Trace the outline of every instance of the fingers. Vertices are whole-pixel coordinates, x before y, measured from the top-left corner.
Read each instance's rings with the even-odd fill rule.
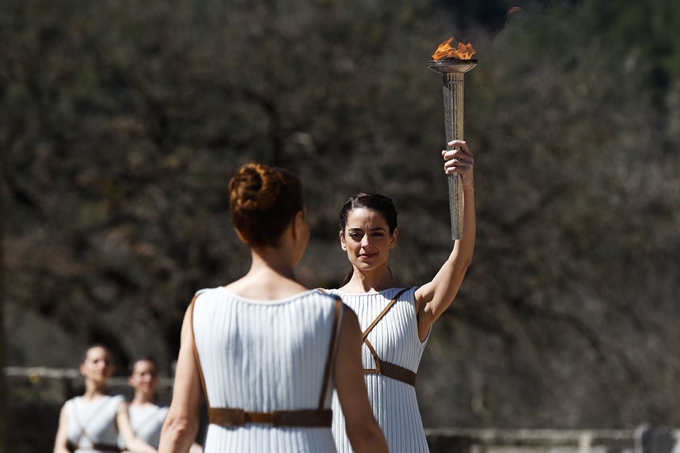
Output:
[[[455,158],[462,158],[462,156],[466,156],[472,159],[472,154],[466,142],[461,140],[454,140],[448,143],[448,147],[446,150],[442,150],[442,155],[446,161]]]
[[[474,165],[474,159],[465,141],[459,140],[454,140],[448,143],[449,150],[442,150],[442,156],[445,162],[444,165],[445,173],[448,174],[456,173],[463,174],[470,172]]]
[[[447,143],[447,145],[449,150],[452,150],[458,148],[463,150],[469,153],[470,152],[467,143],[463,140],[453,140]]]

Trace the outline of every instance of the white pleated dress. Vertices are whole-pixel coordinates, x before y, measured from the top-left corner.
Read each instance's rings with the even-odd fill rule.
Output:
[[[222,287],[199,291],[194,302],[193,315],[194,337],[202,371],[209,405],[214,408],[240,408],[249,412],[271,412],[275,410],[318,409],[334,322],[336,302],[334,298],[312,290],[285,299],[273,301],[260,301],[241,298]],[[331,428],[275,427],[269,424],[247,423],[241,427],[225,427],[213,424],[208,425],[204,453],[322,452],[336,452]],[[332,396],[332,381],[329,381],[323,408],[330,409]]]
[[[137,438],[156,448],[159,446],[161,430],[169,409],[169,407],[152,404],[148,404],[141,406],[137,405],[129,406],[129,415],[131,427]],[[118,444],[121,450],[125,451],[125,442],[120,435],[118,439]]]
[[[92,402],[87,402],[80,396],[68,400],[64,405],[67,416],[67,436],[69,443],[75,447],[75,452],[97,453],[103,451],[93,448],[93,445],[99,445],[113,447],[117,446],[118,431],[116,425],[116,414],[119,406],[125,400],[122,395],[104,396]]]
[[[422,453],[429,452],[416,397],[415,386],[378,374],[365,374],[365,380],[371,405],[376,419],[384,433],[390,453]],[[395,304],[370,332],[367,337],[380,359],[416,372],[429,336],[422,343],[418,337],[418,332],[415,305],[415,286],[401,294]],[[357,313],[362,333],[403,288],[392,288],[380,292],[361,294],[345,293],[335,289],[326,291],[341,297],[344,303]],[[345,453],[353,452],[345,431],[345,421],[336,395],[334,394],[332,407],[333,411],[333,432],[338,452]],[[374,359],[365,343],[362,348],[362,361],[364,369],[372,369],[376,368]]]

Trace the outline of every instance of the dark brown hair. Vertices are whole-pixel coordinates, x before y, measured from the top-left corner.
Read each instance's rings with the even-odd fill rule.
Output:
[[[140,357],[131,362],[128,368],[129,373],[130,377],[134,372],[135,366],[140,362],[148,362],[152,364],[154,368],[155,375],[158,375],[158,366],[157,362],[153,357],[149,356],[140,356]]]
[[[371,193],[358,193],[345,201],[340,214],[340,230],[344,233],[349,212],[356,208],[364,208],[376,211],[382,215],[388,226],[390,235],[392,235],[397,227],[397,218],[398,214],[392,200],[388,197],[379,194]]]
[[[85,362],[89,353],[93,349],[97,348],[101,348],[106,351],[107,357],[111,365],[114,365],[113,360],[113,355],[111,349],[107,346],[101,343],[93,343],[88,346],[85,350],[81,357],[81,364]]]
[[[243,166],[229,182],[231,217],[235,226],[249,245],[254,246],[276,246],[281,236],[297,213],[304,210],[304,203],[302,185],[299,179],[293,174],[288,171],[262,164],[251,163]]]

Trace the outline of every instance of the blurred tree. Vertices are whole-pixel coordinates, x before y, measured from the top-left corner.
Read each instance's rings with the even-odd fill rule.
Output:
[[[677,78],[675,45],[669,45],[659,65],[649,64],[644,52],[679,20],[669,0],[640,5],[621,0],[617,9],[595,2],[525,2],[499,31],[507,1],[489,2],[489,20],[473,4],[457,9],[439,2],[238,1],[74,0],[9,0],[3,3],[0,63],[0,147],[6,169],[3,195],[7,211],[5,222],[7,362],[24,365],[74,365],[84,344],[102,340],[118,351],[119,366],[141,354],[156,354],[167,373],[176,354],[183,312],[196,289],[223,284],[246,271],[249,257],[230,229],[225,184],[238,165],[254,159],[295,170],[305,182],[313,239],[298,272],[312,286],[335,286],[347,264],[337,244],[337,212],[346,197],[360,190],[390,194],[400,209],[400,238],[392,267],[401,285],[419,284],[432,277],[450,250],[447,192],[439,155],[444,139],[440,78],[425,66],[438,43],[462,30],[453,24],[466,16],[464,39],[473,39],[481,63],[466,79],[466,136],[476,154],[479,237],[475,259],[457,302],[433,330],[418,385],[424,419],[428,426],[619,427],[647,421],[680,422],[674,404],[680,361],[663,348],[675,342],[680,248]],[[629,20],[657,30],[628,46]],[[668,83],[656,83],[659,67]]]
[[[679,248],[677,203],[669,193],[677,193],[678,172],[669,168],[678,151],[671,158],[664,150],[663,141],[669,138],[655,120],[654,87],[648,84],[651,67],[631,63],[631,54],[602,45],[607,28],[591,28],[587,9],[554,8],[549,16],[529,11],[513,18],[493,42],[493,52],[469,77],[474,100],[469,105],[468,134],[482,139],[477,168],[482,177],[479,184],[479,240],[474,263],[461,298],[471,301],[450,311],[449,354],[454,357],[444,374],[468,375],[469,382],[455,390],[462,393],[454,402],[469,404],[470,414],[440,403],[426,421],[443,425],[479,424],[521,426],[625,426],[648,420],[671,424],[678,416],[673,400],[677,389],[666,384],[678,377],[678,362],[658,346],[677,342],[675,328],[661,328],[662,320],[676,317],[678,287],[667,270],[679,262],[667,252]],[[447,385],[443,376],[440,384],[427,389],[426,397],[441,399]]]
[[[3,158],[4,154],[0,155],[0,370],[4,370],[5,366],[5,351],[6,347],[5,332],[5,285],[4,255],[5,231],[4,224],[7,217],[5,206],[5,198],[4,194],[5,188],[4,179],[5,167]],[[7,390],[5,379],[5,374],[3,371],[0,375],[0,453],[5,453],[7,447],[6,442],[7,438],[6,433],[6,412]]]
[[[430,99],[422,100],[423,84],[431,82],[422,60],[426,58],[412,43],[400,61],[392,58],[417,24],[412,6],[383,10],[360,4],[356,12],[328,2],[272,8],[236,2],[230,6],[184,2],[105,2],[79,8],[76,0],[56,2],[15,2],[8,46],[3,51],[7,92],[3,99],[3,145],[8,151],[8,188],[13,214],[7,227],[14,239],[8,252],[13,283],[10,296],[13,307],[22,307],[13,323],[19,332],[38,331],[57,338],[65,351],[87,342],[104,341],[123,353],[123,363],[143,347],[159,350],[166,359],[175,356],[182,311],[194,290],[209,284],[220,284],[243,271],[248,260],[228,225],[224,185],[235,168],[250,159],[291,167],[306,179],[310,193],[337,194],[324,203],[312,196],[309,204],[320,204],[316,231],[335,238],[334,228],[325,228],[344,196],[362,187],[383,185],[382,168],[397,180],[427,169],[418,158],[404,167],[399,148],[422,148],[422,129],[401,106],[427,114]],[[423,67],[417,83],[405,90],[397,81],[415,60]],[[10,348],[11,360],[28,363],[39,355]],[[378,151],[387,157],[374,167],[365,165]],[[66,353],[39,359],[58,364],[70,355]],[[403,143],[390,136],[400,127]],[[122,324],[128,327],[124,336],[116,332]],[[400,192],[413,193],[408,184]]]

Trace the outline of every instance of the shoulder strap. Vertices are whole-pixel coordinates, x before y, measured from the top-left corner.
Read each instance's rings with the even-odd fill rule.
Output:
[[[374,320],[369,326],[362,334],[362,340],[365,340],[369,333],[375,326],[386,314],[392,307],[396,302],[401,295],[409,289],[405,288],[398,292],[394,297],[387,305],[383,310]]]
[[[193,320],[193,314],[195,306],[195,302],[199,294],[196,294],[193,298],[189,306],[188,310],[189,322],[189,326],[192,338],[194,356],[199,375],[202,388],[207,407],[210,408],[210,405],[206,386],[198,352],[194,333]]]
[[[335,357],[335,343],[336,343],[342,304],[341,300],[338,296],[334,296],[335,301],[334,316],[331,335],[327,357],[319,402],[319,410],[323,409],[325,401],[334,357]]]
[[[317,290],[318,291],[322,293],[323,294],[329,295],[327,294],[329,294],[325,289],[321,288],[316,288]]]

